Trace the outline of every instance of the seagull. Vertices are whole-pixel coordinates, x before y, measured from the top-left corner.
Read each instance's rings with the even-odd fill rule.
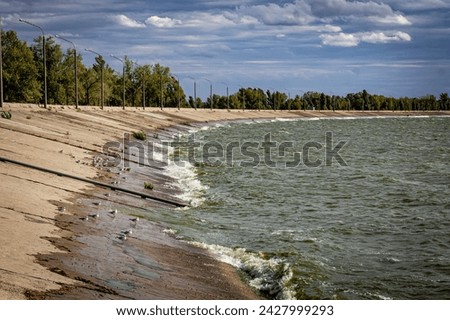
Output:
[[[99,214],[98,213],[90,215],[90,217],[95,218],[99,218]]]
[[[63,212],[64,212],[66,211],[65,207],[61,206],[59,208],[58,206],[58,211]]]
[[[130,229],[130,230],[123,231],[121,232],[125,235],[131,235],[132,234],[132,230]]]
[[[102,202],[95,202],[92,204],[99,206],[103,205],[102,204]]]
[[[125,235],[120,235],[118,238],[121,240],[125,241],[126,239],[127,241],[127,236]]]
[[[86,216],[81,218],[80,219],[84,221],[88,221],[90,219],[88,218],[90,217]]]
[[[134,222],[138,222],[139,221],[139,217],[134,218],[130,219],[130,220]]]
[[[109,213],[114,215],[118,213],[118,210],[117,209],[113,209],[109,211]]]

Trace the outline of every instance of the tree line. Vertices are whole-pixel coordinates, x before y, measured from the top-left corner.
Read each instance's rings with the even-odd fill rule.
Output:
[[[79,105],[99,105],[123,106],[123,91],[125,86],[125,105],[130,106],[166,107],[173,108],[179,107],[233,109],[314,110],[352,110],[371,111],[394,110],[416,111],[437,110],[450,110],[450,101],[448,93],[443,93],[438,97],[431,95],[415,98],[406,97],[396,98],[370,94],[366,90],[356,93],[350,93],[345,96],[333,95],[310,91],[292,97],[284,92],[265,90],[258,88],[241,88],[236,92],[228,96],[214,94],[204,101],[198,97],[186,96],[177,78],[171,73],[170,68],[159,64],[151,65],[139,65],[128,58],[124,58],[124,71],[120,75],[109,66],[101,55],[96,55],[94,64],[89,67],[83,64],[82,56],[69,48],[65,53],[53,37],[46,37],[47,100],[49,104],[75,105],[75,94],[74,59],[77,59],[78,87]],[[40,103],[43,99],[43,77],[42,36],[36,38],[31,46],[19,39],[16,31],[2,31],[1,41],[3,57],[3,85],[4,101],[13,102]]]

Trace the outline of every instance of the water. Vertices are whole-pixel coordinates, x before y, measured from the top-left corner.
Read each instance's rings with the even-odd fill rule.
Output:
[[[196,207],[185,210],[160,209],[151,218],[169,225],[168,232],[209,249],[221,259],[238,267],[250,285],[258,289],[261,295],[274,299],[450,299],[450,143],[450,117],[406,118],[338,119],[238,123],[195,132],[195,140],[216,147],[236,143],[253,142],[260,146],[247,149],[253,156],[239,154],[234,150],[233,157],[219,163],[220,157],[210,158],[206,164],[201,157],[202,149],[196,155],[197,165],[177,170],[190,172],[191,184],[183,182],[184,194],[192,198]],[[274,149],[266,150],[261,144],[269,131],[273,142],[293,142],[284,155]],[[305,146],[312,146],[309,161],[304,160],[294,168],[285,168],[285,163],[293,160],[295,151],[305,156]],[[335,158],[330,165],[326,165],[326,153],[331,151],[340,141],[346,141],[345,146],[338,152],[344,163]],[[261,159],[267,158],[269,151],[275,164],[269,167],[264,161],[254,166],[239,166],[242,161],[248,163],[257,156]],[[215,148],[209,148],[209,155],[223,155]],[[327,132],[331,132],[333,141],[326,145]],[[306,165],[321,160],[319,166]],[[232,154],[224,147],[223,156]]]

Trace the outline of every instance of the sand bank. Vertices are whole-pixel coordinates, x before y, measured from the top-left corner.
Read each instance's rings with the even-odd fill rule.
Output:
[[[147,221],[133,222],[129,207],[144,208],[150,212],[155,208],[166,204],[103,188],[82,181],[0,161],[0,299],[23,299],[27,298],[56,299],[251,299],[258,298],[240,279],[234,268],[217,261],[205,251],[174,239],[162,232],[163,226]],[[104,153],[104,145],[109,142],[122,140],[123,134],[142,130],[150,134],[177,125],[186,125],[191,123],[246,119],[270,118],[397,115],[418,114],[401,112],[316,112],[197,110],[149,109],[144,110],[134,109],[82,107],[80,112],[70,107],[53,106],[51,110],[41,109],[34,105],[6,104],[4,109],[12,112],[12,119],[0,119],[0,157],[28,163],[60,172],[109,184],[119,180],[122,187],[173,200],[177,191],[163,187],[168,178],[163,176],[158,164],[123,174],[118,167],[111,167],[111,157]],[[143,181],[151,181],[162,187],[150,192],[142,188]],[[122,238],[125,230],[134,230],[125,242]],[[117,215],[110,213],[119,207]],[[440,115],[449,113],[435,112]]]

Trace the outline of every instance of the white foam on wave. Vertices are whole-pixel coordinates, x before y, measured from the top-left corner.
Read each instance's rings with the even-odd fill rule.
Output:
[[[299,120],[299,118],[277,118],[273,120],[271,121],[273,122],[294,122]]]
[[[168,155],[173,152],[174,148],[172,147],[168,144],[162,144],[158,142],[154,142],[153,141],[151,150],[147,150],[146,154],[145,152],[145,157],[153,160],[167,164],[169,163]]]
[[[168,160],[170,161],[165,169],[165,173],[176,180],[170,184],[175,187],[182,192],[177,197],[187,203],[191,206],[196,207],[200,205],[204,202],[204,196],[203,198],[204,191],[208,189],[208,187],[202,184],[198,178],[193,165],[186,161],[178,161],[176,162]]]
[[[295,299],[295,292],[286,285],[292,279],[293,275],[292,269],[289,264],[282,260],[277,258],[265,258],[263,253],[255,253],[249,252],[244,248],[235,248],[235,249],[213,244],[207,244],[200,242],[192,242],[193,245],[206,249],[214,255],[218,260],[231,265],[244,272],[251,278],[249,285],[264,292],[276,291],[281,289],[276,298],[286,300]],[[275,279],[274,275],[279,273],[280,268],[283,274],[282,279]],[[276,288],[281,285],[280,289]]]
[[[203,195],[204,191],[209,189],[201,183],[197,176],[195,167],[187,161],[178,160],[174,161],[171,157],[175,151],[174,147],[170,146],[170,143],[157,141],[152,143],[152,149],[145,152],[145,157],[157,161],[164,163],[163,169],[164,174],[174,179],[170,184],[171,187],[178,189],[181,193],[175,196],[191,206],[195,207],[200,205],[204,202]]]

